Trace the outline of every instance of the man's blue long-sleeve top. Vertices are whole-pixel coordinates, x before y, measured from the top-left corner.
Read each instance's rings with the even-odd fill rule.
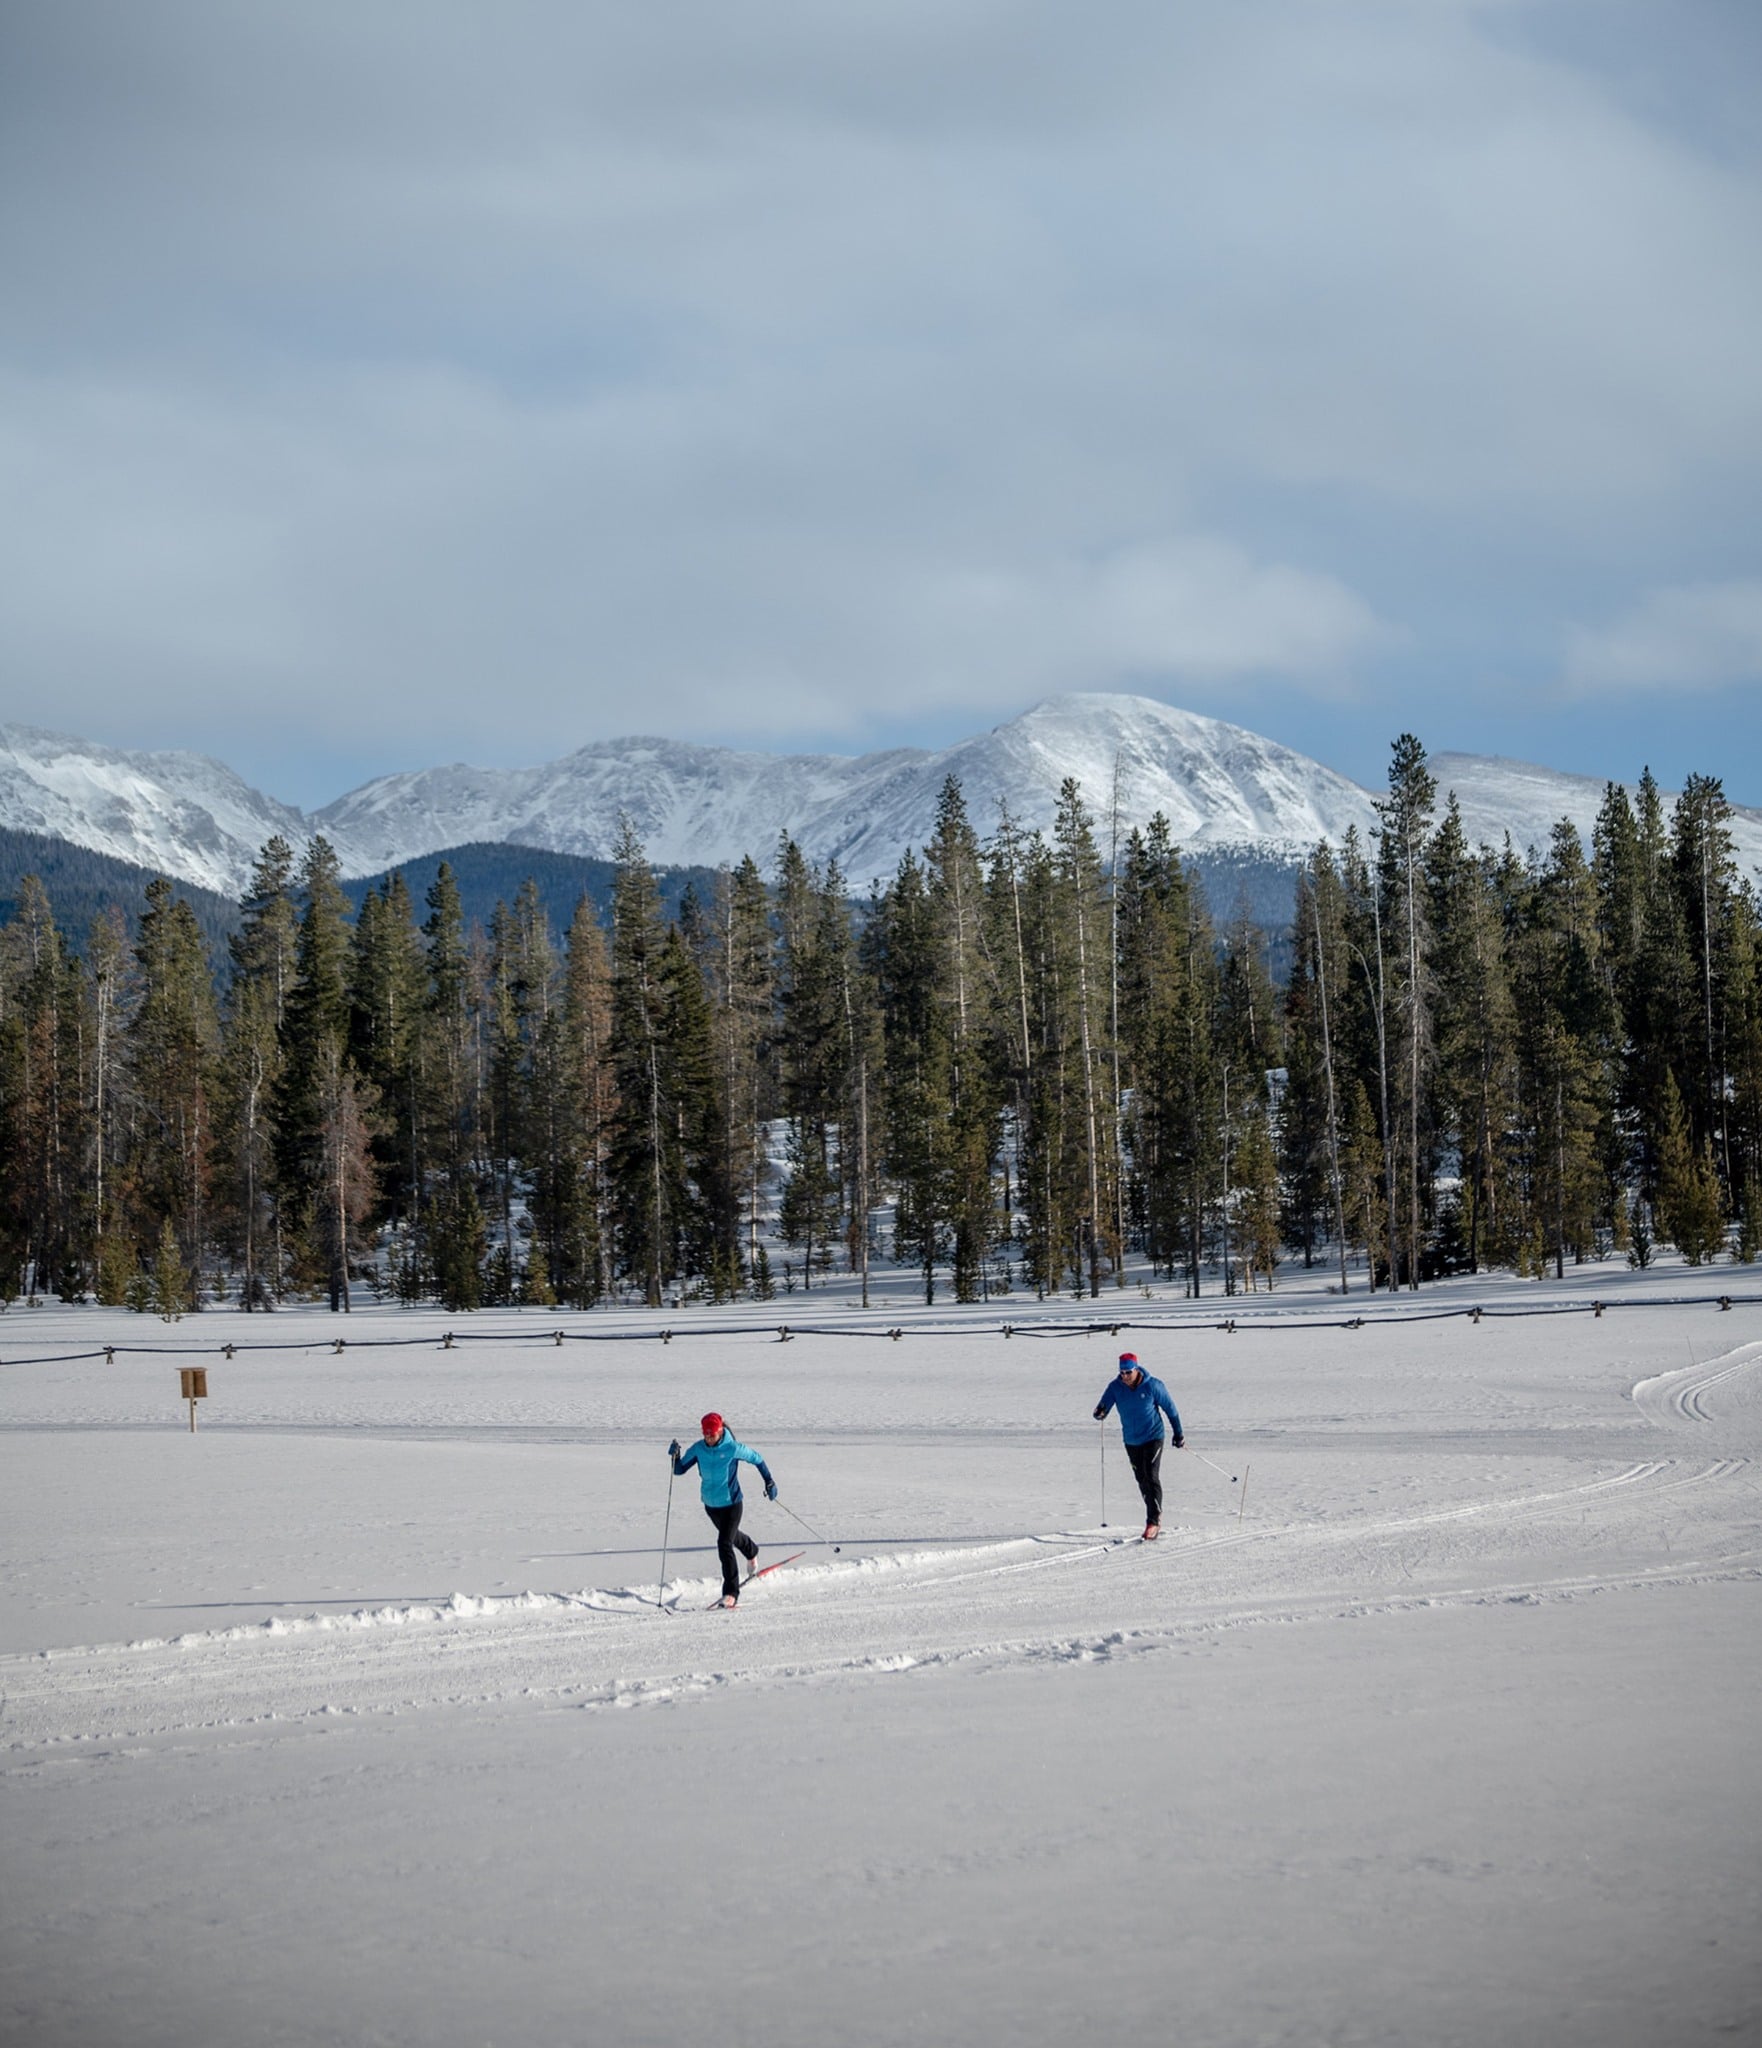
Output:
[[[1129,1387],[1116,1376],[1107,1386],[1096,1411],[1098,1417],[1104,1416],[1110,1409],[1118,1411],[1125,1445],[1134,1446],[1159,1440],[1163,1437],[1162,1414],[1168,1417],[1174,1443],[1178,1448],[1184,1441],[1184,1432],[1177,1410],[1164,1384],[1157,1378],[1144,1374],[1136,1387]]]
[[[742,1500],[737,1468],[740,1462],[755,1466],[768,1490],[774,1483],[760,1453],[741,1443],[725,1430],[714,1446],[701,1439],[674,1459],[674,1474],[681,1476],[695,1466],[699,1470],[702,1502],[707,1507],[728,1507]]]

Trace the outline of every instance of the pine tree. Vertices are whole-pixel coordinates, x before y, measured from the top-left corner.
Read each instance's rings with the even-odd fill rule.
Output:
[[[1502,992],[1500,933],[1485,915],[1484,871],[1468,845],[1457,800],[1453,792],[1428,849],[1427,869],[1434,997],[1434,1104],[1440,1142],[1453,1143],[1459,1164],[1460,1193],[1455,1222],[1469,1270],[1478,1270],[1487,1183],[1486,1149],[1491,1139],[1486,1083],[1496,1057],[1487,1044],[1487,1029]]]
[[[1131,1205],[1154,1269],[1171,1275],[1184,1266],[1189,1292],[1198,1294],[1211,1217],[1221,1193],[1222,1111],[1216,1020],[1219,1001],[1216,947],[1200,893],[1172,845],[1167,821],[1159,814],[1145,831],[1128,840],[1121,884],[1120,937],[1124,1086],[1131,1105],[1129,1147],[1134,1183]]]
[[[1240,906],[1224,940],[1215,1028],[1220,1065],[1220,1087],[1225,1165],[1229,1165],[1235,1145],[1254,1117],[1265,1118],[1270,1108],[1267,1070],[1277,1055],[1274,1044],[1273,994],[1263,957],[1264,941]],[[1232,1169],[1229,1179],[1237,1192],[1229,1212],[1222,1218],[1226,1237],[1231,1236],[1242,1197],[1240,1172]],[[1226,1244],[1226,1291],[1231,1291],[1229,1249]],[[1235,1246],[1251,1285],[1244,1247]]]
[[[1119,967],[1123,1045],[1123,1093],[1130,1104],[1126,1152],[1132,1169],[1128,1210],[1153,1272],[1172,1274],[1190,1252],[1190,1281],[1198,1276],[1197,1250],[1188,1245],[1192,1164],[1186,1152],[1190,1074],[1185,1057],[1190,1039],[1187,968],[1191,913],[1185,873],[1168,835],[1168,818],[1157,815],[1145,830],[1129,835],[1119,886]]]
[[[1753,1173],[1744,1182],[1740,1196],[1738,1229],[1733,1249],[1733,1260],[1746,1264],[1754,1263],[1762,1247],[1762,1182]]]
[[[183,1263],[177,1232],[170,1216],[166,1216],[162,1225],[155,1256],[151,1298],[153,1309],[167,1322],[179,1320],[193,1304],[191,1277]]]
[[[422,1206],[419,1246],[445,1306],[475,1307],[481,1295],[481,1272],[469,1262],[480,1261],[487,1246],[476,1182],[480,1105],[478,1081],[478,1024],[474,970],[457,882],[449,863],[442,861],[425,899],[429,914],[422,927],[426,983],[420,1032],[421,1087],[416,1114],[424,1172],[415,1196]]]
[[[317,1079],[319,1183],[313,1197],[324,1254],[330,1309],[347,1312],[351,1307],[349,1289],[351,1238],[372,1209],[377,1191],[377,1174],[371,1151],[377,1093],[347,1065],[341,1045],[334,1040],[325,1045]]]
[[[674,926],[666,935],[661,954],[663,1094],[669,1106],[677,1163],[674,1171],[673,1230],[667,1269],[707,1286],[713,1300],[731,1299],[739,1293],[739,1213],[726,1169],[729,1155],[725,1104],[719,1085],[709,1003],[702,976],[682,926]]]
[[[999,804],[999,825],[987,851],[983,954],[990,984],[993,1066],[1004,1101],[1001,1136],[1004,1178],[1004,1209],[1012,1232],[1019,1209],[1025,1263],[1041,1294],[1045,1295],[1051,1239],[1044,1223],[1043,1176],[1035,1167],[1047,1154],[1036,1120],[1041,1105],[1036,1085],[1036,1034],[1029,993],[1032,876],[1046,865],[1043,844],[1024,835],[1005,804]]]
[[[1397,1145],[1392,1113],[1391,979],[1387,955],[1381,893],[1365,859],[1354,828],[1349,828],[1342,845],[1342,870],[1347,902],[1345,929],[1347,948],[1359,972],[1351,978],[1348,1018],[1352,1041],[1351,1069],[1363,1085],[1367,1102],[1375,1102],[1377,1145],[1383,1176],[1381,1230],[1374,1242],[1366,1240],[1372,1292],[1381,1274],[1392,1292],[1399,1285],[1397,1171]]]
[[[870,1107],[875,1094],[873,1079],[884,1071],[878,994],[862,963],[854,937],[841,950],[839,976],[845,1043],[844,1072],[845,1098],[841,1108],[841,1157],[843,1162],[848,1264],[859,1279],[863,1307],[870,1306],[870,1235],[877,1180]]]
[[[884,1160],[896,1197],[895,1257],[920,1266],[926,1304],[935,1302],[935,1268],[943,1252],[950,1069],[946,1011],[941,1003],[938,936],[924,870],[909,849],[867,928],[867,963],[880,1000],[885,1116]]]
[[[1387,1221],[1384,1193],[1384,1161],[1378,1123],[1362,1080],[1354,1080],[1349,1087],[1343,1136],[1342,1159],[1346,1229],[1350,1244],[1364,1255],[1368,1269],[1373,1272],[1377,1259],[1386,1255]]]
[[[83,978],[78,963],[68,956],[40,878],[28,874],[21,881],[17,916],[4,935],[6,958],[0,962],[0,1233],[7,1245],[7,1265],[22,1272],[29,1296],[53,1289],[71,1300],[83,1291],[92,1235],[82,1169],[86,1151],[85,1097],[80,1054],[84,1006]]]
[[[137,1241],[153,1242],[169,1219],[191,1266],[200,1260],[206,1240],[212,1129],[213,1071],[219,1037],[212,982],[199,926],[187,901],[174,897],[170,882],[158,877],[148,885],[135,951],[141,993],[128,1032],[133,1120],[131,1181],[138,1218]]]
[[[545,1129],[550,1101],[535,1084],[535,1068],[555,992],[556,964],[546,916],[534,882],[528,878],[518,890],[513,908],[498,902],[492,920],[486,994],[488,1034],[488,1078],[485,1131],[495,1187],[502,1254],[511,1289],[514,1266],[514,1202],[522,1163],[550,1147]]]
[[[1557,1277],[1563,1272],[1567,1247],[1581,1261],[1592,1248],[1600,1200],[1608,1185],[1599,1163],[1608,1151],[1604,1123],[1614,1112],[1613,1050],[1609,1043],[1612,1014],[1605,977],[1599,972],[1597,894],[1574,827],[1564,820],[1553,833],[1548,857],[1530,877],[1513,948],[1518,1010],[1520,1117],[1528,1157],[1529,1235],[1552,1254]]]
[[[1092,823],[1075,778],[1066,778],[1061,788],[1055,820],[1053,846],[1060,905],[1066,927],[1068,996],[1079,1113],[1070,1120],[1076,1155],[1070,1160],[1080,1207],[1079,1235],[1091,1298],[1098,1297],[1103,1261],[1117,1274],[1123,1269],[1123,1248],[1115,1241],[1112,1177],[1117,1156],[1111,1125],[1118,1108],[1108,1099],[1107,1082],[1111,1050],[1105,1039],[1107,966],[1104,942],[1112,922],[1105,877],[1095,844]]]
[[[528,1243],[525,1269],[521,1281],[519,1298],[525,1305],[539,1307],[554,1306],[557,1298],[550,1282],[549,1269],[542,1238],[535,1234]]]
[[[241,904],[242,928],[230,941],[232,977],[225,1001],[219,1062],[216,1146],[228,1235],[240,1268],[240,1304],[248,1311],[270,1305],[281,1284],[280,1263],[274,1250],[280,1093],[285,1063],[282,1042],[285,1007],[295,976],[298,914],[290,892],[293,853],[285,840],[273,836],[264,846]]]
[[[133,1242],[125,1232],[117,1229],[101,1239],[98,1248],[95,1287],[96,1300],[103,1306],[121,1307],[129,1304],[137,1282],[139,1263]]]
[[[1324,1023],[1325,966],[1318,950],[1319,926],[1312,869],[1306,867],[1298,877],[1292,932],[1292,963],[1281,1006],[1284,1078],[1278,1123],[1278,1161],[1288,1197],[1283,1234],[1301,1252],[1306,1270],[1314,1265],[1318,1245],[1326,1241],[1333,1218],[1330,1137],[1337,1141],[1337,1126],[1332,1111],[1330,1035]]]
[[[555,1014],[555,1044],[546,1048],[543,1068],[559,1107],[554,1150],[539,1165],[533,1191],[534,1223],[548,1244],[550,1272],[563,1301],[584,1308],[605,1297],[611,1285],[608,1203],[608,1158],[614,1127],[615,1082],[611,1054],[611,974],[603,935],[591,902],[584,895],[577,903],[568,932],[561,1006]]]
[[[441,1181],[431,1207],[428,1228],[429,1262],[440,1306],[450,1311],[473,1311],[483,1303],[487,1233],[484,1218],[471,1177],[463,1174],[456,1179]]]
[[[1695,1140],[1674,1076],[1667,1073],[1654,1149],[1657,1162],[1656,1210],[1661,1229],[1692,1267],[1711,1261],[1724,1243],[1725,1233],[1718,1178],[1708,1140]]]
[[[420,1210],[425,1158],[422,1097],[424,1084],[426,967],[410,894],[401,874],[393,874],[381,890],[368,889],[357,915],[350,977],[351,995],[349,1047],[350,1063],[379,1100],[373,1155],[386,1209],[394,1220],[408,1219]]]
[[[86,947],[90,994],[90,1057],[88,1065],[91,1200],[90,1211],[100,1253],[112,1237],[134,1249],[128,1235],[118,1174],[125,1157],[122,1133],[127,1092],[126,1026],[133,959],[121,910],[113,905],[93,919]]]
[[[1755,891],[1746,883],[1733,893],[1730,905],[1725,991],[1725,1062],[1727,1070],[1728,1130],[1733,1173],[1741,1189],[1762,1182],[1762,910]]]
[[[339,885],[337,855],[322,835],[310,843],[299,874],[299,891],[304,900],[296,931],[293,978],[282,1012],[284,1137],[291,1179],[298,1183],[310,1177],[319,1115],[318,1100],[331,1053],[346,1051],[351,1011],[349,979],[352,947],[348,919],[350,906]]]
[[[1734,1186],[1728,1106],[1727,1015],[1735,903],[1736,869],[1729,826],[1730,808],[1718,778],[1691,773],[1678,800],[1673,817],[1671,868],[1686,954],[1684,979],[1694,987],[1697,1028],[1681,1035],[1677,1078],[1686,1090],[1684,1104],[1692,1137],[1706,1149],[1726,1190]]]
[[[1234,1166],[1238,1197],[1236,1219],[1240,1234],[1242,1264],[1251,1292],[1258,1274],[1263,1275],[1270,1293],[1281,1249],[1281,1197],[1275,1153],[1265,1105],[1253,1099],[1243,1118]]]
[[[1303,915],[1305,890],[1299,889],[1299,920],[1315,985],[1315,999],[1309,1018],[1313,1045],[1313,1026],[1318,1023],[1322,1044],[1322,1106],[1328,1159],[1328,1189],[1332,1227],[1340,1260],[1340,1292],[1346,1295],[1346,1195],[1340,1160],[1340,1065],[1336,1019],[1340,1011],[1340,997],[1350,982],[1346,957],[1346,900],[1327,840],[1316,848],[1307,881],[1307,918]],[[1313,931],[1313,951],[1306,943]],[[1287,1039],[1287,1066],[1292,1058]]]
[[[1651,1206],[1637,1190],[1631,1197],[1629,1208],[1627,1260],[1630,1267],[1636,1270],[1645,1270],[1651,1266],[1654,1248]]]
[[[761,1242],[757,1246],[753,1259],[750,1284],[752,1298],[756,1301],[768,1302],[775,1298],[775,1289],[772,1277],[767,1247]]]
[[[675,1103],[668,1097],[665,1049],[667,991],[661,964],[666,938],[654,876],[632,824],[623,821],[615,850],[610,1040],[615,1099],[608,1169],[618,1271],[641,1288],[648,1306],[662,1305],[685,1194]]]
[[[750,1273],[758,1255],[760,1210],[766,1170],[763,1128],[770,1110],[771,1072],[767,1057],[774,984],[768,891],[751,856],[719,875],[699,957],[711,1009],[719,1087],[726,1107],[725,1131],[729,1152],[721,1170],[741,1216],[745,1268]]]
[[[927,893],[942,966],[940,1000],[948,1058],[948,1098],[945,1137],[945,1189],[953,1287],[957,1302],[984,1298],[988,1261],[996,1225],[993,1170],[1000,1141],[998,1094],[985,1031],[985,975],[982,954],[984,890],[979,843],[969,821],[959,781],[950,775],[939,794],[934,833],[925,851]]]
[[[787,1121],[786,1145],[792,1171],[780,1205],[779,1230],[785,1242],[802,1250],[804,1286],[811,1286],[815,1269],[823,1269],[840,1232],[843,1176],[837,1153],[838,1123],[844,1100],[844,1063],[848,1045],[842,999],[844,969],[851,942],[841,883],[834,870],[830,889],[786,834],[779,849],[776,889],[778,936],[776,980],[779,1016],[776,1038],[780,1099]]]
[[[1426,855],[1437,789],[1420,740],[1404,733],[1393,744],[1388,797],[1375,805],[1380,815],[1378,887],[1391,944],[1394,992],[1401,1022],[1402,1058],[1397,1069],[1404,1154],[1405,1271],[1409,1287],[1418,1288],[1422,1229],[1422,1195],[1430,1189],[1429,1130],[1425,1093],[1431,1049],[1431,990],[1429,970],[1429,911],[1424,884]]]
[[[1074,979],[1067,955],[1068,921],[1063,915],[1058,870],[1051,848],[1036,834],[1023,851],[1022,895],[1027,954],[1032,1064],[1018,1175],[1020,1197],[1025,1213],[1023,1252],[1028,1274],[1041,1297],[1059,1290],[1068,1274],[1081,1286],[1083,1263],[1079,1177],[1070,1168],[1074,1151],[1081,1158],[1072,1124],[1080,1125],[1083,1096],[1079,1075],[1073,1087],[1070,989]]]
[[[1690,1032],[1699,1010],[1689,958],[1689,944],[1672,875],[1669,836],[1657,784],[1648,769],[1642,773],[1633,814],[1633,846],[1631,851],[1632,939],[1621,953],[1617,987],[1626,1051],[1623,1098],[1638,1150],[1638,1174],[1643,1185],[1655,1189],[1658,1171],[1653,1138],[1662,1126],[1666,1080],[1683,1064],[1687,1050],[1684,1019]]]

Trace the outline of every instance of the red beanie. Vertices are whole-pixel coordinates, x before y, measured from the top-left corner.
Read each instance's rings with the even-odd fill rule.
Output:
[[[706,1440],[724,1428],[723,1418],[719,1414],[712,1411],[701,1418],[701,1430]]]

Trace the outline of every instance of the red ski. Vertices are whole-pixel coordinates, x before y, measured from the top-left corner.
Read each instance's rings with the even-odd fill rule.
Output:
[[[777,1560],[757,1570],[748,1573],[743,1583],[749,1583],[795,1561],[805,1554],[805,1550]]]
[[[783,1571],[784,1565],[792,1565],[801,1556],[807,1556],[806,1550],[791,1550],[788,1556],[783,1556],[773,1565],[760,1565],[757,1571],[750,1571],[740,1583],[751,1586],[754,1579],[762,1579],[774,1571]],[[706,1609],[704,1614],[714,1614],[719,1610],[732,1613],[722,1592],[718,1593]]]

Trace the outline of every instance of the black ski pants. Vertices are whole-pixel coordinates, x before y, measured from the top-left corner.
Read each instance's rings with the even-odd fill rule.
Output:
[[[1128,1458],[1144,1501],[1147,1524],[1160,1525],[1163,1495],[1160,1473],[1160,1465],[1165,1439],[1160,1437],[1145,1443],[1125,1445]]]
[[[738,1596],[741,1579],[736,1553],[750,1561],[758,1555],[758,1546],[739,1529],[744,1502],[737,1500],[726,1507],[705,1506],[705,1512],[717,1529],[717,1548],[723,1576],[723,1594]]]

